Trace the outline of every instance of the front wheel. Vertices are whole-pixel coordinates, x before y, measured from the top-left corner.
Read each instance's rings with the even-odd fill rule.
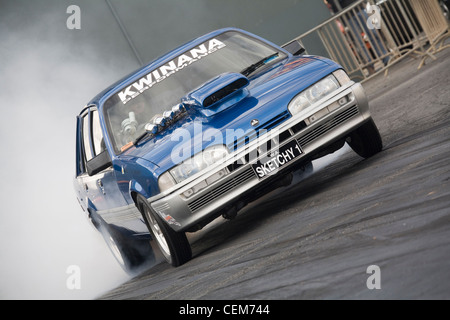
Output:
[[[169,227],[149,206],[146,200],[139,198],[138,201],[138,206],[145,220],[153,239],[156,241],[163,255],[168,263],[175,267],[182,265],[192,258],[192,253],[190,244],[184,232],[176,232]]]
[[[370,120],[352,132],[347,140],[347,142],[354,151],[359,155],[364,158],[368,158],[374,155],[382,150],[382,140],[379,131],[374,122],[372,118]]]

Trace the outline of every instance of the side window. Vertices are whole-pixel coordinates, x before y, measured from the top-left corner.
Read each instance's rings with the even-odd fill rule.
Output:
[[[106,149],[101,128],[99,116],[97,109],[88,109],[82,117],[82,134],[83,144],[84,162],[85,164],[101,153]]]
[[[77,177],[85,172],[86,170],[84,158],[83,145],[83,130],[82,130],[84,118],[80,116],[78,116],[76,122],[76,148],[75,152],[76,156],[76,175]]]
[[[84,149],[85,159],[87,161],[91,160],[93,158],[93,154],[91,149],[90,134],[91,129],[90,122],[90,114],[88,111],[83,117],[83,129],[82,127],[83,133],[83,145]]]
[[[105,150],[105,146],[103,137],[100,124],[99,115],[97,110],[93,110],[91,111],[92,121],[92,132],[94,151],[96,157],[98,155]]]

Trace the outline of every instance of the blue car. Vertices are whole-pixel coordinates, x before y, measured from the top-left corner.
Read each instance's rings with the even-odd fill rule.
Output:
[[[226,28],[202,36],[170,52],[138,70],[106,89],[89,102],[77,118],[75,191],[81,207],[97,229],[103,233],[106,241],[117,259],[126,270],[134,270],[154,254],[149,239],[156,244],[168,263],[178,267],[192,258],[192,251],[185,233],[197,231],[218,217],[233,218],[244,206],[276,188],[290,184],[294,172],[309,169],[313,160],[338,150],[347,142],[356,153],[366,158],[382,150],[382,139],[369,111],[368,101],[361,85],[352,81],[340,65],[326,58],[304,54],[304,48],[295,40],[282,47],[242,30]]]

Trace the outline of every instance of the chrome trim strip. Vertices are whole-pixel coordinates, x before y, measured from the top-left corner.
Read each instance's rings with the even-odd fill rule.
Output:
[[[106,210],[96,211],[107,223],[119,223],[121,222],[142,219],[142,215],[134,204],[129,205],[120,207]]]

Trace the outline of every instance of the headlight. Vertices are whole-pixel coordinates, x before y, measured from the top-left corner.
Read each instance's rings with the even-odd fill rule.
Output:
[[[340,87],[339,83],[334,75],[330,75],[325,78],[321,80],[302,92],[293,99],[290,103],[288,107],[289,111],[294,115],[306,109],[313,104],[334,91]]]
[[[204,169],[213,164],[221,162],[225,160],[228,155],[228,151],[226,147],[222,145],[217,146],[209,147],[197,154],[191,158],[186,160],[172,169],[162,175],[159,179],[159,187],[161,191],[163,191],[183,181]]]
[[[336,78],[341,86],[343,86],[350,82],[351,82],[351,80],[350,78],[344,70],[340,69],[339,69],[334,72],[333,73],[333,74]]]

